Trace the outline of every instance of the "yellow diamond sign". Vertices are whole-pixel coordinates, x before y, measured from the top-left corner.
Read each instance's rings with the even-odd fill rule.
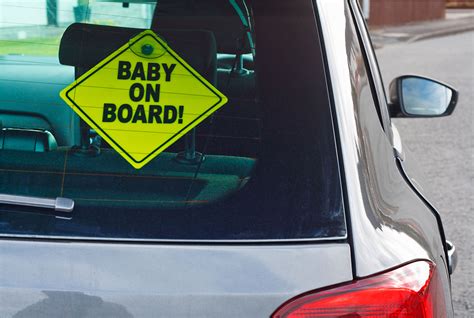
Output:
[[[196,126],[227,102],[227,98],[196,71],[150,29],[141,33],[107,57],[63,90],[60,95],[65,102],[91,127],[134,167],[138,170]]]

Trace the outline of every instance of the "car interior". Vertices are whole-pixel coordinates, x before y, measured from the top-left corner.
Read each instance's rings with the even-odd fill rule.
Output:
[[[69,25],[62,35],[58,53],[59,65],[54,59],[38,57],[29,59],[25,56],[8,55],[0,56],[4,81],[0,81],[0,128],[0,147],[1,193],[7,193],[50,197],[63,196],[73,198],[83,204],[121,204],[178,207],[214,201],[240,189],[250,177],[255,167],[260,141],[260,118],[253,59],[255,55],[250,20],[244,1],[204,1],[197,5],[193,2],[164,0],[157,3],[150,28],[208,81],[230,99],[228,103],[140,170],[135,170],[108,145],[97,133],[81,120],[59,97],[60,91],[144,29],[101,25],[79,22]],[[180,153],[185,152],[203,156],[194,161],[177,160]],[[92,182],[97,187],[89,187]]]

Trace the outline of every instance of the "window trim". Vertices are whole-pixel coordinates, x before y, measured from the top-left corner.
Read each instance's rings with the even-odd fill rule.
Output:
[[[360,12],[361,12],[360,6],[356,0],[347,0],[351,9],[353,20],[356,26],[357,33],[365,61],[368,77],[374,99],[374,102],[379,114],[381,123],[386,134],[389,138],[391,144],[393,144],[393,133],[391,129],[391,123],[386,95],[386,93],[381,74],[380,69],[369,33],[367,25]]]

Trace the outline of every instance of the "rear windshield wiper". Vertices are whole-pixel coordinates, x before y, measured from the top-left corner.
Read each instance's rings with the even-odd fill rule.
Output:
[[[38,208],[33,211],[32,212],[29,208],[27,212],[32,213],[46,214],[51,215],[55,215],[61,217],[69,217],[74,208],[74,202],[72,199],[60,197],[55,198],[46,198],[29,196],[25,196],[5,194],[0,194],[0,205],[5,205],[23,207],[29,207]],[[54,213],[49,212],[45,212],[49,210],[54,210]]]

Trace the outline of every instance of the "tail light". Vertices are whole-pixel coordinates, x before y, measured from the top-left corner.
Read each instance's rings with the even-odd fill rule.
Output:
[[[435,264],[425,261],[417,261],[393,270],[331,289],[313,292],[295,298],[283,305],[273,314],[271,318],[282,318],[341,317],[346,318],[365,317],[375,318],[380,317],[402,317],[406,318],[441,317],[446,317],[446,305],[443,288],[437,272]]]

